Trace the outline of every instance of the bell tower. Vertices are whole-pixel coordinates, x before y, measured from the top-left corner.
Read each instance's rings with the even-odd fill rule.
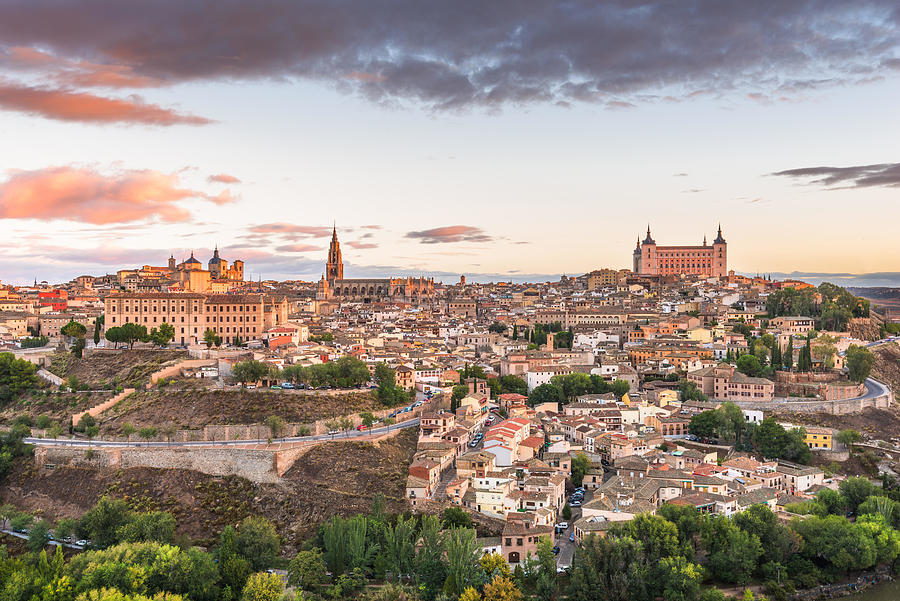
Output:
[[[336,280],[343,280],[343,266],[340,247],[336,232],[336,225],[334,225],[332,240],[329,247],[326,268],[325,279],[332,283]]]

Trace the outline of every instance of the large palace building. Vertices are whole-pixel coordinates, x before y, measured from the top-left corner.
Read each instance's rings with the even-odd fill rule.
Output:
[[[642,243],[639,239],[633,254],[633,271],[638,274],[649,275],[678,275],[687,274],[711,277],[724,277],[728,274],[727,261],[727,244],[722,234],[721,224],[718,229],[718,236],[709,246],[704,235],[703,245],[693,246],[660,246],[652,239],[649,224],[647,234]]]
[[[369,303],[376,302],[401,302],[416,303],[433,297],[435,292],[433,278],[420,278],[348,279],[343,278],[343,265],[341,251],[335,227],[328,252],[325,274],[318,284],[317,298],[340,301]]]

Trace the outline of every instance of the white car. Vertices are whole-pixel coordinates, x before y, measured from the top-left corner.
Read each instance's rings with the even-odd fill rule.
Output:
[[[556,523],[556,528],[557,528],[561,530],[567,530],[569,526],[567,522],[561,522],[557,524]]]

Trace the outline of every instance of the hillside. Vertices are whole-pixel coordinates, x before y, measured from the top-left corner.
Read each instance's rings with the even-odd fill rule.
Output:
[[[92,389],[111,389],[119,385],[126,387],[136,387],[147,382],[151,374],[159,370],[163,364],[187,358],[188,352],[169,350],[131,350],[123,349],[115,349],[90,351],[81,360],[68,352],[56,352],[50,358],[49,371],[65,379],[75,376],[79,382]]]
[[[133,507],[145,510],[163,510],[171,512],[178,522],[178,531],[209,545],[225,525],[235,524],[248,515],[261,514],[273,522],[287,543],[298,542],[313,533],[319,524],[334,514],[348,515],[369,510],[374,494],[384,495],[389,511],[402,511],[406,473],[414,452],[417,433],[414,428],[379,442],[327,442],[312,449],[287,472],[281,484],[256,484],[239,477],[215,477],[193,471],[140,468],[110,471],[80,467],[60,466],[52,470],[38,469],[31,460],[19,460],[0,492],[3,500],[24,510],[56,520],[63,517],[77,517],[90,509],[103,494],[128,500]]]
[[[885,382],[890,385],[896,396],[900,391],[900,345],[894,341],[889,343],[882,344],[871,349],[875,356],[875,360],[872,371],[872,377]]]
[[[158,389],[137,391],[99,417],[101,433],[116,432],[126,421],[136,426],[154,426],[160,428],[173,424],[182,429],[197,429],[210,424],[243,424],[262,423],[268,416],[277,415],[289,423],[308,423],[341,415],[382,408],[370,392],[333,393],[309,394],[285,391],[231,389],[227,390],[186,390]]]

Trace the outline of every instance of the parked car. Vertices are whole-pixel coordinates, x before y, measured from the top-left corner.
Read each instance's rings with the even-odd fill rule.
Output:
[[[575,535],[574,530],[570,535],[569,540],[570,542],[574,542],[575,540]]]
[[[560,548],[559,546],[555,546],[554,545],[553,550],[554,555],[558,555],[560,552]]]
[[[357,431],[369,429],[367,428],[369,427],[364,424],[361,424],[356,427]]]
[[[281,383],[281,388],[290,390],[295,388],[293,384],[289,382],[285,382]]]
[[[277,385],[273,385],[269,387],[272,390],[282,390],[282,386]]]
[[[89,541],[84,539],[79,539],[81,540],[76,541],[76,544],[83,547],[88,545],[89,543]]]
[[[556,528],[562,531],[567,530],[569,526],[568,522],[561,522],[557,524],[556,523]]]
[[[570,503],[570,507],[581,507],[582,505],[582,501],[578,500],[576,500],[571,502]]]
[[[248,384],[247,386],[246,384],[246,389],[251,390],[253,390],[257,388],[258,387],[254,384]]]
[[[333,430],[329,430],[328,433],[330,435],[335,435],[339,433],[339,430],[331,429]]]

